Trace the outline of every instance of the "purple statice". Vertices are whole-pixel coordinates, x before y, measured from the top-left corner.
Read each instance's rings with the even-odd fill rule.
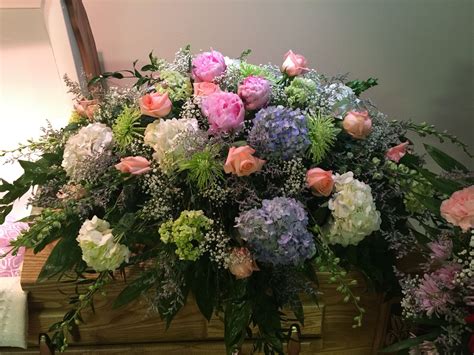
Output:
[[[308,220],[308,216],[301,203],[292,198],[277,197],[271,200],[263,200],[261,208],[255,208],[242,213],[236,219],[236,225],[243,239],[246,241],[256,257],[257,261],[264,263],[270,263],[274,265],[299,265],[305,260],[313,256],[315,252],[315,246],[312,234],[307,230]]]
[[[253,121],[253,127],[249,133],[248,140],[249,144],[258,151],[258,154],[268,159],[274,158],[287,160],[289,159],[303,156],[310,145],[310,141],[308,135],[308,129],[306,117],[301,113],[299,109],[294,110],[280,106],[272,106],[259,110]]]

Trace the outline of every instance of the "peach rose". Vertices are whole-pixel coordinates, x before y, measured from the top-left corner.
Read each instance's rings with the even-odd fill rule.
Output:
[[[213,83],[209,82],[202,82],[196,83],[196,81],[193,85],[194,91],[194,95],[197,96],[207,96],[216,92],[220,92],[221,91],[219,86]]]
[[[121,159],[121,162],[115,165],[115,168],[123,173],[129,173],[133,175],[139,175],[147,172],[151,170],[150,163],[146,158],[139,156],[132,156],[126,157]]]
[[[95,111],[98,107],[98,100],[92,99],[94,100],[82,100],[78,102],[74,105],[74,107],[77,113],[81,116],[90,119],[88,120],[92,120]]]
[[[391,148],[386,152],[386,156],[388,159],[398,163],[401,158],[406,154],[407,149],[406,149],[409,144],[409,142],[407,141]]]
[[[240,147],[231,147],[228,153],[228,156],[224,166],[224,171],[228,174],[230,173],[235,174],[238,176],[247,176],[255,172],[260,170],[265,162],[265,160],[262,160],[253,156],[255,150],[247,145]]]
[[[259,271],[259,269],[249,250],[244,247],[239,248],[234,248],[231,253],[229,257],[229,265],[228,263],[229,270],[237,279],[241,279],[249,277],[255,271]]]
[[[284,56],[284,61],[280,70],[285,73],[291,77],[303,74],[309,70],[306,66],[307,66],[307,62],[306,58],[302,55],[296,54],[290,49]]]
[[[364,139],[371,132],[372,128],[372,122],[369,116],[367,111],[362,112],[350,111],[345,117],[343,121],[343,127],[346,132],[353,137],[357,139]]]
[[[139,103],[142,114],[153,117],[158,118],[164,117],[170,113],[172,106],[172,104],[168,97],[168,93],[161,94],[159,93],[151,93],[145,95],[139,99]]]
[[[450,223],[460,227],[465,232],[474,227],[474,185],[472,185],[459,191],[454,192],[449,199],[442,201],[440,209],[441,215]]]
[[[334,185],[334,181],[332,171],[326,171],[320,168],[314,168],[307,171],[306,178],[307,186],[311,189],[314,195],[319,196],[329,196],[332,192]]]

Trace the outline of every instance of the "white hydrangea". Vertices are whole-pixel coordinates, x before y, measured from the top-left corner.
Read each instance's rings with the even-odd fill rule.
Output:
[[[81,227],[77,240],[82,251],[82,258],[90,267],[99,272],[108,270],[112,271],[118,268],[124,261],[128,262],[130,254],[128,247],[114,241],[114,237],[110,228],[110,223],[95,216],[90,220],[86,220]]]
[[[157,120],[147,126],[145,133],[144,142],[155,150],[153,158],[159,162],[161,168],[166,171],[173,163],[169,161],[179,156],[182,151],[181,147],[183,140],[188,134],[198,132],[198,124],[197,120],[193,118],[180,119],[172,118],[174,119],[162,120]]]
[[[380,214],[376,209],[370,186],[354,178],[352,171],[342,175],[336,174],[335,179],[335,188],[336,192],[329,202],[329,208],[332,212],[332,218],[327,227],[325,234],[330,244],[340,244],[344,246],[351,245],[356,245],[367,236],[380,228],[381,221]]]
[[[103,123],[93,123],[80,129],[78,133],[68,139],[65,148],[63,156],[62,166],[65,170],[68,176],[74,178],[76,170],[83,163],[87,160],[99,156],[110,149],[113,141],[113,134],[111,129]]]

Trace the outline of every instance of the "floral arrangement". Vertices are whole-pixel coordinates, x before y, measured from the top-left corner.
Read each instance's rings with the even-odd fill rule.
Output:
[[[40,279],[72,277],[81,286],[71,300],[72,309],[51,328],[53,345],[60,350],[66,350],[69,332],[82,322],[81,312],[93,304],[93,297],[102,291],[118,271],[135,270],[135,276],[115,301],[117,308],[142,295],[169,325],[192,292],[202,314],[209,320],[214,314],[223,316],[227,353],[234,353],[243,343],[249,324],[256,326],[255,347],[268,353],[282,353],[288,330],[282,328],[283,308],[291,310],[298,321],[303,323],[302,294],[318,299],[316,270],[330,273],[345,301],[355,303],[354,327],[362,325],[364,312],[350,286],[355,284],[348,271],[361,270],[372,288],[389,296],[401,295],[403,315],[412,328],[410,337],[388,347],[386,352],[408,349],[417,354],[427,348],[442,353],[473,352],[474,294],[474,176],[464,165],[432,145],[425,144],[425,155],[416,154],[409,133],[451,141],[470,155],[466,146],[455,137],[426,124],[389,120],[360,94],[378,83],[376,79],[348,81],[344,76],[330,78],[310,68],[304,56],[288,51],[281,66],[252,64],[247,61],[249,50],[233,60],[214,50],[193,55],[188,47],[179,51],[172,63],[149,55],[150,62],[138,69],[135,61],[131,70],[105,73],[82,86],[65,78],[77,101],[68,126],[57,131],[48,126],[41,138],[1,155],[19,161],[25,173],[13,183],[1,180],[0,221],[8,215],[14,201],[34,186],[39,186],[30,202],[42,212],[27,219],[31,227],[10,245],[13,255],[23,246],[38,252],[51,243],[56,243],[40,275]],[[107,78],[134,78],[136,84],[127,88],[106,88]],[[409,255],[416,255],[421,264],[409,273],[403,263]],[[426,168],[425,159],[430,159],[439,166],[435,173]]]

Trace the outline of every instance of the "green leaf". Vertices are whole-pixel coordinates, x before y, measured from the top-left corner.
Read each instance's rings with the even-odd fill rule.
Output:
[[[196,298],[196,302],[201,312],[208,321],[211,319],[216,302],[217,282],[216,275],[209,260],[206,258],[201,258],[196,264],[196,268],[193,280],[192,281],[192,290]]]
[[[156,274],[155,270],[150,270],[144,274],[139,278],[130,283],[126,288],[122,290],[115,300],[113,304],[113,308],[117,308],[129,303],[151,288],[156,282]]]
[[[423,144],[427,152],[436,163],[444,170],[450,172],[456,171],[469,172],[469,170],[461,163],[447,154],[435,147],[427,144]]]
[[[391,345],[381,350],[380,352],[385,353],[390,353],[399,351],[404,349],[408,349],[420,344],[425,341],[430,341],[436,339],[441,333],[441,329],[437,329],[424,335],[413,338],[406,339]]]
[[[57,275],[65,272],[74,268],[75,265],[81,262],[82,253],[75,238],[73,237],[68,237],[60,240],[56,245],[49,256],[42,269],[38,277],[38,281],[43,281]]]
[[[431,172],[425,169],[417,169],[423,177],[430,182],[431,185],[439,191],[448,195],[450,195],[455,192],[463,188],[462,185],[454,181],[442,178]]]
[[[227,354],[231,354],[240,347],[244,340],[246,332],[246,329],[250,321],[252,310],[251,304],[245,300],[241,300],[239,301],[231,301],[227,303],[224,313],[225,339]]]
[[[440,211],[441,201],[437,199],[436,198],[418,194],[419,193],[412,192],[413,194],[420,203],[426,208],[434,214],[438,216],[440,215]]]

